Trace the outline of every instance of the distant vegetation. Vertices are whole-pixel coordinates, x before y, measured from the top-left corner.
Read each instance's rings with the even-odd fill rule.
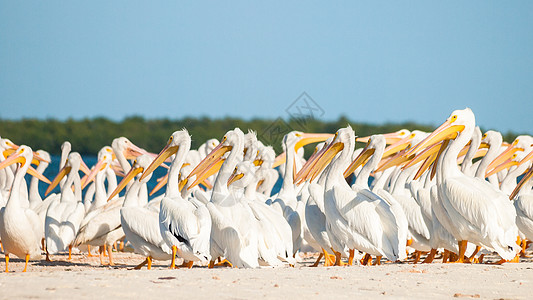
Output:
[[[103,145],[110,145],[114,138],[124,136],[128,138],[135,144],[152,152],[158,152],[163,148],[172,132],[186,127],[192,137],[192,147],[196,148],[209,138],[221,139],[228,130],[238,127],[247,133],[248,129],[256,131],[259,138],[263,143],[273,145],[278,154],[281,149],[281,137],[290,130],[298,130],[308,132],[318,132],[333,133],[338,129],[349,124],[354,128],[358,136],[365,136],[377,133],[393,132],[403,128],[411,130],[416,129],[427,131],[433,130],[436,126],[415,124],[411,122],[394,124],[390,123],[379,125],[360,123],[350,121],[345,117],[341,117],[336,121],[329,122],[309,119],[298,122],[298,120],[268,119],[254,119],[247,121],[236,118],[211,119],[206,117],[196,118],[186,118],[174,120],[166,119],[147,119],[137,116],[131,116],[119,122],[100,117],[89,119],[60,121],[53,119],[40,120],[36,119],[10,120],[0,120],[0,137],[11,139],[14,143],[28,145],[34,149],[44,149],[53,154],[59,154],[61,144],[68,139],[72,144],[72,149],[81,153],[95,155]],[[513,133],[506,133],[503,138],[507,141],[512,141],[517,135]]]

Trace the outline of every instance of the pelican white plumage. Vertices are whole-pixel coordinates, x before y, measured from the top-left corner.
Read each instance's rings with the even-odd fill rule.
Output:
[[[393,250],[396,255],[396,260],[405,258],[408,229],[409,222],[400,200],[393,194],[392,196],[385,191],[381,191],[375,189],[381,193],[370,192],[368,184],[370,173],[376,169],[385,152],[386,138],[384,135],[371,135],[367,144],[360,154],[355,158],[353,162],[344,173],[344,177],[348,175],[360,166],[364,164],[357,176],[356,180],[351,188],[371,201],[375,201],[376,210],[382,221],[384,238],[390,243]],[[413,133],[405,138],[399,141],[410,140],[416,137],[417,133]],[[398,147],[393,143],[393,148]],[[375,261],[379,264],[379,258]]]
[[[46,214],[45,225],[46,259],[50,260],[49,255],[64,251],[68,248],[70,257],[73,242],[79,229],[80,224],[85,214],[85,210],[81,198],[81,186],[79,174],[80,166],[88,171],[88,169],[78,152],[71,152],[69,155],[65,165],[48,188],[46,194],[48,194],[60,181],[66,175],[68,175],[67,179],[61,190],[61,195],[58,199],[54,199],[49,206]],[[74,191],[71,189],[74,185]]]
[[[515,224],[516,214],[512,205],[504,194],[487,182],[478,178],[473,178],[465,175],[457,167],[457,157],[460,150],[465,146],[472,135],[475,125],[475,117],[470,109],[454,111],[450,117],[438,128],[420,143],[409,151],[408,156],[422,148],[455,136],[449,143],[438,159],[436,172],[439,203],[447,215],[447,219],[440,220],[443,226],[458,240],[459,252],[459,262],[464,262],[464,256],[468,240],[480,246],[495,250],[504,260],[512,260],[516,255],[518,246],[516,241],[518,230]]]
[[[256,201],[256,193],[251,185],[258,184],[254,181],[256,168],[252,161],[246,160],[237,164],[233,173],[228,180],[228,187],[230,191],[240,198],[240,201],[248,205],[251,209],[257,223],[258,257],[261,265],[279,266],[283,263],[277,257],[282,257],[286,260],[292,257],[292,239],[290,227],[284,218],[271,207],[263,203]],[[290,247],[287,247],[282,235],[284,232],[288,234]],[[275,217],[275,223],[268,217]]]
[[[20,203],[20,193],[14,192],[9,195],[6,206],[0,210],[0,238],[2,242],[4,250],[6,265],[6,272],[8,272],[9,255],[13,254],[21,258],[25,258],[26,263],[23,272],[27,271],[27,265],[30,258],[36,258],[40,256],[40,249],[39,247],[42,235],[42,224],[37,214],[31,208],[23,208]],[[20,146],[16,152],[10,156],[0,164],[0,170],[15,163],[19,163],[12,185],[12,190],[16,191],[20,190],[23,179],[31,163],[33,154],[31,148],[26,146]]]
[[[367,188],[354,184],[353,190],[344,179],[344,172],[350,163],[355,144],[355,135],[350,126],[338,130],[332,142],[325,150],[315,168],[323,168],[336,154],[340,152],[339,156],[335,158],[330,167],[325,185],[324,206],[326,218],[328,235],[333,245],[333,240],[342,241],[350,250],[350,257],[352,257],[355,249],[380,257],[384,256],[393,261],[398,260],[398,230],[394,215],[381,198],[373,193]],[[341,249],[336,249],[336,264],[340,263]],[[360,172],[366,171],[367,164]]]
[[[314,240],[319,246],[321,251],[319,256],[315,263],[311,266],[317,267],[322,257],[326,258],[324,266],[331,266],[335,263],[335,259],[328,252],[333,248],[326,230],[326,217],[324,211],[324,186],[328,169],[327,167],[321,174],[316,183],[314,182],[309,183],[309,198],[307,201],[305,208],[305,219],[308,229]],[[317,145],[314,155],[318,155],[323,148],[333,140],[329,139],[324,143]],[[314,160],[313,156],[308,159],[311,164]],[[345,247],[336,246],[337,249]]]
[[[281,212],[291,227],[293,239],[293,254],[300,250],[304,243],[304,232],[307,230],[304,217],[305,213],[305,205],[309,196],[307,185],[303,187],[296,187],[294,183],[294,177],[298,169],[301,168],[301,159],[297,154],[301,147],[312,142],[321,142],[332,136],[329,134],[325,134],[305,133],[294,131],[284,135],[282,144],[285,155],[285,160],[282,186],[278,194],[274,197],[271,205]]]
[[[258,267],[258,245],[255,218],[249,206],[240,201],[227,189],[227,183],[237,164],[242,157],[244,148],[244,134],[238,127],[226,133],[219,145],[191,172],[188,178],[197,175],[196,184],[203,180],[209,170],[218,164],[220,166],[221,157],[229,151],[229,154],[222,164],[214,184],[210,202],[206,205],[210,213],[212,222],[211,237],[211,255],[213,259],[224,256],[235,267],[253,268]]]
[[[151,164],[146,168],[139,180],[143,180],[150,174],[165,160],[172,155],[175,154],[168,173],[168,180],[165,195],[161,201],[159,214],[160,232],[163,239],[172,250],[172,261],[171,268],[175,268],[174,258],[176,253],[187,262],[187,267],[191,268],[196,260],[203,263],[211,260],[210,252],[211,220],[208,209],[202,204],[195,201],[190,201],[183,199],[180,192],[179,179],[179,173],[187,154],[190,149],[191,139],[187,131],[183,129],[172,134],[164,148]]]
[[[42,230],[41,237],[42,235],[43,245],[42,247],[44,251],[44,227],[46,215],[47,210],[51,202],[59,198],[59,194],[51,194],[44,199],[42,199],[39,190],[39,178],[33,177],[30,182],[29,197],[29,207],[36,212],[39,217],[41,221],[42,227],[41,225]],[[39,174],[44,174],[45,169],[47,168],[51,159],[49,153],[43,150],[36,150],[39,156],[45,160],[43,161],[33,160],[38,163],[36,170]]]
[[[127,189],[123,206],[120,210],[120,223],[127,239],[133,247],[135,252],[146,257],[145,261],[134,268],[139,270],[143,265],[147,264],[148,269],[151,269],[152,259],[161,260],[167,260],[171,259],[171,249],[163,239],[160,232],[159,217],[159,213],[148,208],[146,202],[142,199],[147,196],[146,182],[151,178],[151,174],[145,177],[143,181],[136,179],[132,185]],[[146,169],[152,161],[151,156],[147,155],[141,155],[135,160],[131,169],[114,191],[110,194],[111,199],[117,194],[135,177]]]
[[[112,151],[102,151],[99,161],[89,175],[87,180],[91,180],[91,178],[95,173],[95,198],[89,212],[84,216],[75,239],[72,244],[76,247],[81,245],[98,246],[107,246],[109,261],[109,265],[114,265],[112,250],[112,245],[124,236],[120,221],[120,209],[124,199],[116,199],[115,201],[106,203],[107,195],[106,189],[104,182],[106,175],[106,171],[110,170],[110,166],[112,159]],[[100,261],[103,266],[103,251],[100,251]]]
[[[517,216],[516,221],[517,226],[521,232],[522,238],[526,238],[531,241],[533,238],[533,181],[531,178],[533,177],[533,150],[527,156],[522,159],[518,165],[517,169],[524,165],[529,165],[529,170],[524,176],[515,188],[509,197],[513,201]],[[525,252],[527,245],[526,241],[522,241],[522,250]]]
[[[515,189],[511,195],[511,199],[514,199],[514,204],[517,214],[516,222],[519,229],[529,241],[533,240],[533,191],[532,193],[533,181],[531,179],[533,176],[533,166],[530,166],[529,170]]]

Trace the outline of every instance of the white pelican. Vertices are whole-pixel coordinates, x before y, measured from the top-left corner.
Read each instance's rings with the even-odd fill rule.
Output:
[[[326,168],[321,174],[316,183],[309,183],[309,198],[307,201],[305,208],[305,219],[308,229],[314,240],[319,246],[321,251],[319,256],[316,261],[312,266],[316,267],[323,256],[325,258],[325,262],[324,266],[332,266],[335,262],[334,256],[329,254],[328,250],[333,248],[326,230],[326,217],[324,211],[324,186],[328,169]],[[315,155],[316,155],[330,143],[332,139],[329,139],[326,143],[322,143],[316,146]],[[309,157],[309,163],[313,163],[313,157]]]
[[[19,193],[15,192],[10,194],[6,206],[0,210],[0,238],[2,241],[5,255],[6,267],[6,272],[8,272],[9,255],[13,254],[21,258],[25,258],[26,263],[23,272],[26,271],[28,262],[30,258],[35,258],[40,256],[40,243],[42,235],[42,224],[37,214],[32,210],[28,208],[23,208],[20,204],[21,201]],[[15,163],[19,164],[11,187],[14,192],[20,190],[25,175],[31,163],[33,154],[31,148],[26,146],[20,146],[17,151],[0,164],[0,170]],[[37,178],[45,177],[36,173]]]
[[[107,193],[104,183],[106,175],[106,170],[110,170],[110,166],[112,159],[112,152],[108,151],[103,151],[98,162],[91,173],[88,176],[87,180],[90,181],[94,173],[95,175],[95,199],[90,211],[84,217],[80,225],[77,235],[72,244],[76,247],[83,245],[107,247],[109,261],[109,265],[114,266],[112,251],[113,244],[124,236],[120,221],[120,209],[124,199],[117,198],[111,201],[106,204]],[[103,266],[103,251],[100,251],[100,261]]]
[[[147,203],[142,199],[147,195],[146,182],[151,178],[151,174],[145,177],[143,181],[136,179],[132,185],[127,189],[123,206],[120,210],[121,219],[120,222],[127,239],[133,247],[135,252],[146,257],[145,261],[134,268],[139,270],[143,265],[147,264],[148,269],[151,269],[152,259],[161,260],[167,260],[171,259],[171,249],[163,239],[160,232],[159,213],[147,208]],[[124,178],[116,189],[109,197],[112,198],[122,190],[128,182],[146,169],[152,161],[151,156],[147,155],[141,155],[134,161],[132,169]]]
[[[243,155],[244,145],[244,134],[238,127],[226,133],[219,145],[191,172],[188,178],[197,175],[196,183],[202,181],[214,166],[220,166],[221,157],[229,151],[229,154],[221,166],[214,184],[210,202],[206,205],[210,213],[212,222],[211,237],[211,255],[213,259],[224,256],[235,267],[255,268],[259,266],[258,261],[258,247],[255,218],[249,206],[238,199],[227,189],[227,183],[237,164]],[[210,266],[215,262],[211,261]]]
[[[439,203],[446,213],[448,218],[444,220],[439,219],[444,227],[458,240],[459,252],[458,262],[464,262],[464,256],[468,240],[480,246],[495,250],[505,260],[512,260],[516,255],[518,246],[516,242],[518,231],[514,221],[516,216],[514,208],[503,193],[484,180],[467,176],[460,171],[457,166],[457,158],[459,153],[471,138],[475,125],[475,117],[471,110],[467,109],[454,111],[450,117],[438,128],[425,139],[407,153],[409,155],[424,147],[431,145],[446,139],[455,138],[451,140],[438,158],[436,172]]]
[[[69,260],[71,255],[72,243],[79,229],[80,224],[85,214],[85,210],[81,198],[81,186],[79,174],[80,167],[85,168],[88,174],[88,168],[83,162],[81,156],[76,152],[71,152],[65,165],[48,188],[45,194],[48,194],[60,181],[64,176],[68,174],[67,179],[61,190],[61,195],[59,199],[54,199],[48,208],[46,215],[45,223],[46,259],[50,260],[49,255],[64,251],[68,248],[69,252]],[[71,189],[74,184],[74,191]]]
[[[191,139],[187,131],[183,129],[172,134],[164,148],[151,164],[143,173],[140,180],[143,180],[150,174],[164,161],[173,154],[175,154],[168,173],[168,182],[164,198],[161,200],[159,216],[160,228],[161,235],[167,244],[172,250],[172,261],[171,268],[175,267],[174,259],[176,252],[187,262],[186,266],[190,269],[195,261],[206,262],[211,260],[210,251],[211,219],[208,209],[203,205],[182,198],[178,181],[179,177],[179,173],[187,154],[190,149]]]
[[[398,230],[394,215],[383,200],[362,185],[355,184],[351,189],[344,178],[344,172],[349,166],[355,144],[355,135],[350,126],[338,130],[332,142],[327,148],[318,162],[316,168],[323,168],[336,154],[341,153],[331,164],[325,184],[324,207],[326,217],[327,229],[330,241],[336,240],[341,241],[350,249],[350,258],[352,258],[356,249],[379,257],[384,256],[393,261],[398,260]],[[336,264],[340,264],[341,249],[336,249]],[[360,173],[369,165],[367,163]]]
[[[290,262],[294,265],[295,261],[292,257],[292,236],[290,227],[282,215],[278,213],[271,207],[257,200],[255,188],[257,184],[255,177],[256,167],[252,161],[247,160],[238,163],[232,175],[228,181],[228,187],[232,193],[243,189],[240,201],[247,204],[251,208],[257,223],[258,245],[258,253],[260,261],[262,265],[278,266],[282,264],[278,257]]]
[[[39,217],[41,221],[42,235],[43,246],[42,247],[44,251],[44,227],[47,209],[51,202],[59,198],[59,194],[52,194],[44,199],[41,198],[39,191],[39,177],[33,177],[30,182],[29,197],[29,204],[31,209],[34,210]],[[44,161],[34,160],[31,162],[36,162],[38,165],[36,171],[41,174],[44,174],[45,169],[47,168],[51,159],[49,153],[43,150],[39,150],[35,151],[45,160]]]
[[[509,199],[514,200],[514,205],[517,213],[516,222],[517,226],[522,234],[529,240],[533,240],[533,193],[532,189],[533,185],[533,180],[530,179],[533,177],[533,166],[531,162],[533,158],[533,150],[520,162],[518,168],[522,165],[529,165],[529,170],[512,192]],[[524,240],[523,243],[523,247],[524,253],[527,244]]]
[[[395,142],[385,153],[386,139],[385,135],[372,135],[368,140],[367,144],[349,167],[344,173],[345,177],[352,173],[355,169],[364,164],[359,172],[353,185],[352,189],[358,193],[358,197],[362,198],[366,197],[369,201],[374,201],[376,206],[376,211],[383,221],[383,234],[385,239],[387,239],[396,254],[396,260],[405,258],[408,229],[408,222],[407,213],[403,209],[403,203],[397,198],[398,194],[390,194],[383,190],[376,189],[379,193],[370,192],[368,182],[370,173],[377,168],[383,156],[393,152],[397,149],[399,149]],[[397,142],[409,141],[414,138],[418,134],[413,133]],[[376,263],[380,264],[380,255],[377,255]],[[397,183],[396,188],[399,188]]]
[[[301,159],[297,153],[303,146],[310,143],[323,141],[332,136],[331,134],[325,134],[305,133],[294,131],[285,135],[283,139],[283,149],[286,156],[282,187],[272,203],[272,206],[278,209],[284,216],[291,227],[293,239],[293,255],[303,246],[303,236],[306,229],[304,216],[305,212],[305,204],[309,195],[307,188],[296,188],[294,181],[294,177],[299,167],[301,168]]]

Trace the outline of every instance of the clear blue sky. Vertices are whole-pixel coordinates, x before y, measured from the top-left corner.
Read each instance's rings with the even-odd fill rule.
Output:
[[[318,1],[254,3],[250,1],[208,1],[0,1],[0,118],[17,119],[28,117],[64,119],[103,116],[118,120],[131,115],[141,115],[147,118],[197,116],[224,117],[287,117],[285,110],[304,90],[324,109],[324,120],[334,120],[344,113],[350,120],[376,123],[412,120],[428,124],[439,124],[455,109],[472,107],[480,126],[504,131],[533,132],[533,1],[398,1],[336,2]]]

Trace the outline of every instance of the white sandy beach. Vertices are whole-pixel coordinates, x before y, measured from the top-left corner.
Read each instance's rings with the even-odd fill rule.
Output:
[[[83,254],[75,254],[71,262],[63,261],[67,256],[55,256],[55,262],[33,261],[29,264],[27,273],[21,273],[25,262],[18,259],[10,259],[10,274],[0,273],[0,299],[36,298],[40,299],[91,298],[127,298],[132,299],[169,297],[178,298],[206,298],[237,299],[262,298],[368,298],[454,298],[511,299],[530,299],[533,294],[533,261],[527,258],[518,263],[495,265],[444,264],[437,262],[430,264],[386,264],[378,266],[324,267],[310,268],[315,257],[309,257],[294,268],[286,267],[282,268],[242,269],[195,267],[191,269],[169,270],[167,262],[155,262],[151,269],[132,270],[133,266],[142,261],[142,257],[129,253],[115,253],[118,265],[114,267],[99,266],[98,257],[90,258]],[[3,269],[5,259],[1,256]]]

